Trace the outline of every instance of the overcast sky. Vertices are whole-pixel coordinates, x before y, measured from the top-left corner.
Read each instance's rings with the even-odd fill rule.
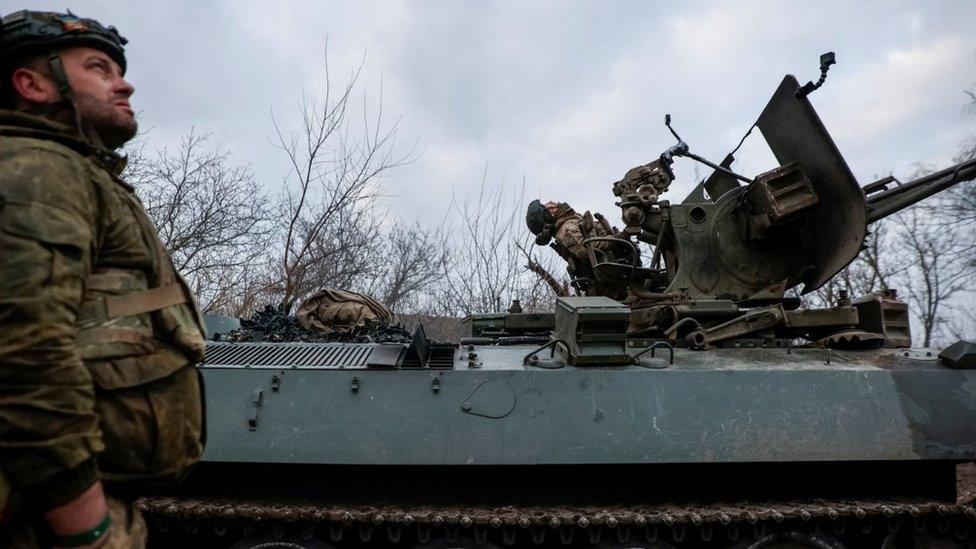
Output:
[[[269,141],[272,109],[284,128],[293,127],[301,93],[315,95],[322,82],[326,36],[332,73],[343,78],[367,53],[362,82],[374,101],[382,84],[384,111],[390,121],[400,117],[399,140],[407,149],[416,141],[422,154],[416,162],[391,172],[384,184],[397,199],[391,210],[404,218],[441,217],[453,189],[460,194],[477,186],[487,165],[489,182],[525,180],[527,198],[556,198],[618,218],[609,186],[628,169],[651,160],[674,142],[662,122],[666,112],[694,152],[718,161],[740,140],[786,72],[804,82],[817,79],[819,54],[835,50],[837,59],[825,86],[810,97],[862,185],[891,171],[904,176],[916,162],[945,166],[962,139],[976,132],[976,117],[962,112],[976,79],[976,1],[941,2],[546,2],[459,2],[184,1],[90,0],[70,5],[76,13],[116,25],[129,40],[129,78],[138,89],[133,99],[150,146],[172,146],[191,126],[213,134],[212,143],[232,152],[235,162],[250,163],[258,179],[275,189],[288,167]],[[774,166],[761,138],[749,140],[734,168],[751,176]],[[683,160],[670,199],[681,199],[693,183],[694,165]],[[31,3],[32,9],[64,9],[64,3]],[[3,12],[21,7],[3,0]]]

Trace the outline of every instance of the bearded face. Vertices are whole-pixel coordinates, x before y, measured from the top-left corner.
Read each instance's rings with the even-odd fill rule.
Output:
[[[79,112],[84,122],[97,133],[105,146],[110,149],[117,149],[133,138],[137,132],[137,124],[132,110],[128,106],[127,98],[119,96],[104,98],[75,90],[73,96],[75,107]],[[121,109],[118,103],[124,100],[127,107]]]
[[[118,148],[136,135],[137,125],[129,100],[135,88],[123,78],[122,69],[109,55],[98,49],[86,47],[74,47],[62,51],[60,55],[71,89],[73,101],[84,123],[99,136],[106,147],[112,149]]]
[[[116,149],[134,137],[137,131],[137,124],[129,100],[135,89],[124,79],[120,66],[103,51],[88,47],[72,47],[58,52],[69,83],[72,103],[80,116],[86,133],[95,133],[107,148]],[[13,85],[21,99],[17,103],[17,109],[38,114],[67,125],[75,125],[75,114],[69,108],[56,108],[63,105],[61,95],[46,56],[38,55],[13,73]]]
[[[115,150],[136,135],[137,125],[129,99],[134,92],[134,87],[125,80],[121,67],[110,55],[96,48],[77,46],[58,51],[71,92],[70,98],[82,120],[85,133],[94,132],[106,147]],[[23,66],[15,69],[12,74],[10,84],[16,93],[15,104],[16,109],[35,113],[65,124],[73,124],[74,115],[67,108],[58,108],[63,100],[46,55],[38,55]]]

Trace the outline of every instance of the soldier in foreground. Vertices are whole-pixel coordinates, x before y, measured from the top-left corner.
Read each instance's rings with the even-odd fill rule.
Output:
[[[13,517],[0,527],[0,547],[143,547],[146,542],[145,522],[128,501],[137,491],[178,481],[202,453],[201,385],[194,364],[201,359],[204,345],[202,320],[190,292],[176,271],[132,188],[118,177],[125,160],[113,152],[136,134],[136,121],[128,100],[135,90],[125,79],[124,40],[114,28],[72,15],[24,10],[3,17],[0,38],[0,100],[0,384],[0,471],[11,487],[0,499],[17,503],[7,508]]]

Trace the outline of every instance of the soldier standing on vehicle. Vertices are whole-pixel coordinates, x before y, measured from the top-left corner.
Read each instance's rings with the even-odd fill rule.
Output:
[[[0,498],[21,503],[7,509],[14,516],[0,527],[0,547],[145,547],[146,524],[130,500],[137,491],[178,481],[202,453],[201,385],[194,364],[203,357],[203,323],[189,290],[179,276],[132,188],[118,177],[125,160],[114,152],[135,135],[137,126],[129,100],[135,89],[125,80],[124,40],[115,29],[75,15],[24,10],[3,17],[0,35],[0,371],[0,473],[10,487]]]
[[[551,246],[567,263],[567,270],[572,277],[580,282],[588,295],[601,295],[620,300],[627,298],[626,287],[616,282],[605,282],[598,280],[593,268],[596,263],[606,260],[614,261],[613,257],[626,257],[627,251],[619,244],[604,240],[599,240],[584,244],[587,239],[598,237],[604,238],[613,236],[616,232],[599,212],[594,216],[587,212],[581,215],[566,203],[550,201],[545,204],[538,200],[533,200],[527,208],[526,223],[531,232],[536,235],[536,244],[545,246],[554,240]]]

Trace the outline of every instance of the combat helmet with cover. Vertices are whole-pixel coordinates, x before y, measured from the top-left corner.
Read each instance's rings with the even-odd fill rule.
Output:
[[[0,90],[0,102],[4,106],[9,106],[13,99],[11,95],[9,77],[14,68],[26,58],[35,55],[46,55],[51,69],[51,74],[63,98],[71,103],[71,88],[59,52],[65,48],[82,46],[95,48],[105,53],[117,63],[124,75],[127,66],[124,50],[127,40],[112,26],[105,26],[93,19],[79,17],[70,12],[64,13],[28,10],[21,10],[4,16],[0,21],[0,76],[4,77]]]
[[[556,220],[553,216],[541,202],[537,198],[528,205],[526,213],[526,224],[529,229],[536,237],[536,243],[540,245],[546,245],[552,238],[553,226]]]

